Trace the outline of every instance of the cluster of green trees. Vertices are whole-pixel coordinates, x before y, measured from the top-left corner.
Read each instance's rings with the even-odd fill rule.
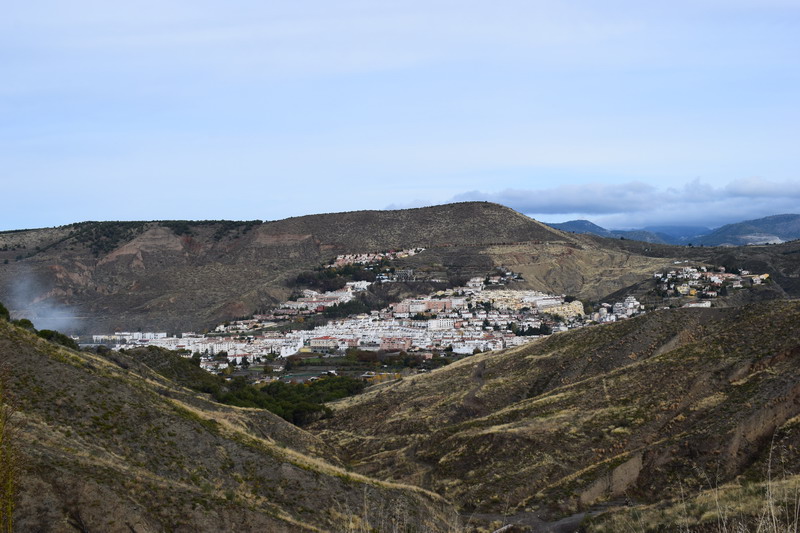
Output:
[[[425,359],[421,354],[402,351],[398,352],[387,352],[380,350],[363,350],[356,348],[347,348],[344,356],[332,357],[326,357],[302,358],[296,355],[288,357],[286,365],[286,370],[308,366],[323,366],[341,368],[353,370],[358,369],[378,369],[382,364],[391,369],[414,368],[432,369],[447,365],[461,356],[452,357],[452,347],[443,349],[444,353],[434,352],[431,359]]]
[[[516,335],[521,336],[546,335],[552,334],[552,328],[547,324],[543,322],[541,324],[539,327],[535,327],[529,326],[526,328],[521,328],[512,322],[508,325],[508,329]]]
[[[230,233],[236,231],[236,237],[246,234],[254,227],[263,223],[259,220],[243,221],[219,220],[206,220],[200,221],[178,220],[172,220],[168,221],[160,221],[159,224],[170,229],[178,236],[189,235],[193,235],[192,227],[209,226],[217,226],[212,238],[218,241]]]
[[[38,336],[56,344],[59,344],[68,348],[76,350],[80,349],[78,344],[70,337],[55,330],[42,329],[44,330],[37,330],[36,333]]]
[[[369,369],[379,366],[381,353],[373,350],[361,350],[357,348],[348,348],[343,356],[330,357],[320,354],[316,357],[302,357],[297,354],[290,356],[286,359],[285,370],[289,370],[311,366],[330,366],[346,368],[356,368]]]
[[[384,265],[383,263],[369,270],[361,265],[346,265],[338,267],[319,268],[313,271],[305,271],[300,273],[295,279],[295,285],[304,286],[321,291],[334,291],[343,288],[348,281],[367,281],[371,282],[375,281],[377,276],[376,271],[379,271]]]
[[[200,369],[192,359],[185,358],[174,352],[158,347],[150,346],[121,351],[120,353],[105,351],[102,355],[111,359],[118,357],[129,357],[143,364],[162,375],[182,385],[210,395],[217,402],[236,406],[266,409],[297,425],[304,425],[322,417],[330,415],[330,409],[322,404],[358,393],[364,390],[365,383],[360,380],[348,377],[331,376],[302,384],[286,383],[275,381],[261,388],[250,384],[243,377],[236,377],[228,381],[223,378]],[[115,361],[118,365],[126,361]]]
[[[351,315],[364,313],[368,313],[374,308],[368,304],[364,298],[359,297],[347,302],[338,304],[325,308],[323,315],[328,318],[344,318]]]
[[[182,357],[176,353],[159,347],[151,346],[122,351],[118,353],[105,350],[101,355],[113,360],[118,364],[129,364],[120,357],[130,358],[143,364],[160,374],[182,385],[203,393],[208,393],[217,402],[234,406],[266,409],[297,425],[304,425],[323,417],[330,415],[331,411],[324,403],[362,392],[365,386],[363,381],[349,377],[331,376],[310,382],[298,384],[275,381],[261,388],[248,383],[245,378],[238,377],[228,380],[200,369],[194,360]]]
[[[112,251],[122,243],[130,240],[140,233],[144,226],[144,222],[88,222],[75,225],[76,229],[71,234],[77,241],[87,245],[95,256]]]
[[[328,323],[328,319],[321,315],[310,315],[303,317],[295,317],[294,320],[278,325],[275,329],[282,332],[305,330],[311,330],[316,327],[324,325]]]
[[[355,314],[368,313],[373,310],[380,310],[399,300],[399,294],[390,294],[383,285],[377,284],[373,284],[368,290],[360,292],[353,300],[327,307],[322,312],[322,319],[315,320],[313,316],[303,318],[304,325],[297,326],[297,325],[282,329],[312,329],[317,326],[325,324],[329,319],[342,318]],[[300,297],[300,293],[294,293],[290,299],[296,299]]]
[[[145,229],[146,222],[118,222],[88,222],[75,224],[69,236],[79,242],[87,245],[95,256],[110,252],[121,244],[134,238]],[[195,221],[180,220],[176,221],[159,221],[161,225],[170,229],[177,235],[192,235],[192,228],[196,226],[205,226],[212,225],[217,226],[213,238],[218,241],[231,232],[236,231],[236,236],[246,234],[254,227],[261,224],[261,220],[243,221],[213,220],[207,221]]]
[[[234,378],[222,388],[212,394],[215,400],[228,405],[266,409],[299,426],[303,426],[321,418],[331,416],[331,411],[324,403],[362,392],[366,384],[362,380],[341,376],[330,376],[302,384],[286,383],[277,380],[259,389],[249,384],[242,378]]]

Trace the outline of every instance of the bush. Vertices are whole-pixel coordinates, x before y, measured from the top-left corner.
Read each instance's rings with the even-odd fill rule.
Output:
[[[74,350],[79,350],[78,344],[70,337],[57,331],[44,329],[37,332],[38,336],[52,342]]]
[[[35,332],[35,328],[32,322],[28,319],[21,319],[15,320],[11,323],[19,327],[30,331]]]

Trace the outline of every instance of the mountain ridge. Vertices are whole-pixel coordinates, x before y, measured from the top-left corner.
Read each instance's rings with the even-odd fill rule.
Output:
[[[609,230],[586,220],[574,220],[561,223],[550,223],[549,226],[566,232],[586,233],[609,238],[623,238],[661,244],[685,245],[689,244],[709,246],[739,246],[780,243],[793,240],[800,239],[800,215],[792,214],[780,214],[729,224],[713,229],[696,226],[649,226],[641,229],[627,230]]]
[[[800,239],[800,215],[790,214],[780,214],[731,224],[725,225],[697,239],[697,244],[735,246],[755,244],[771,244]]]

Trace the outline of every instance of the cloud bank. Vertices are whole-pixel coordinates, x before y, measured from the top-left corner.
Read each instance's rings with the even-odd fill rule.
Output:
[[[550,188],[534,189],[507,189],[497,192],[470,191],[453,197],[452,201],[490,201],[505,205],[535,218],[553,222],[578,218],[588,218],[598,224],[614,229],[622,229],[664,224],[717,226],[776,214],[800,212],[800,181],[773,182],[758,177],[733,181],[723,186],[713,186],[696,179],[680,187],[661,187],[639,181],[617,184],[592,183],[583,185],[558,185]]]

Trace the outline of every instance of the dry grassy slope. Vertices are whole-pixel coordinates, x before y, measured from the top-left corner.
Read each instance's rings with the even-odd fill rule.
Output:
[[[541,245],[495,246],[489,248],[484,252],[496,264],[501,264],[523,274],[527,286],[540,291],[574,295],[578,297],[595,300],[642,280],[652,277],[653,272],[669,265],[672,261],[661,258],[653,258],[625,252],[611,251],[588,240],[577,244],[567,243],[552,243]]]
[[[18,531],[210,531],[343,531],[352,526],[356,530],[365,524],[387,530],[396,525],[414,531],[448,531],[453,514],[445,500],[419,489],[378,482],[347,471],[324,459],[329,449],[320,440],[266,412],[220,406],[179,387],[137,364],[64,350],[0,320],[0,359],[11,371],[10,387],[16,396],[19,447],[24,457],[21,498],[15,518]]]
[[[285,281],[302,270],[316,267],[341,253],[375,251],[416,246],[429,248],[408,264],[415,267],[464,275],[484,275],[496,265],[505,264],[522,272],[530,279],[528,287],[592,297],[619,289],[664,263],[664,259],[646,259],[624,251],[609,251],[585,237],[564,234],[505,207],[489,203],[474,202],[396,211],[369,211],[300,217],[249,226],[244,223],[187,223],[190,233],[175,230],[169,223],[109,223],[23,232],[0,233],[0,248],[26,245],[26,249],[0,252],[0,260],[11,257],[9,264],[0,261],[0,299],[13,309],[15,286],[24,279],[31,297],[44,304],[68,307],[76,319],[69,331],[110,331],[122,329],[169,330],[201,329],[233,317],[246,315],[285,298],[290,291]],[[20,261],[13,260],[20,253],[31,255]]]
[[[469,510],[484,512],[524,511],[542,507],[554,515],[567,514],[597,502],[627,495],[643,501],[656,501],[705,486],[704,473],[714,473],[721,482],[734,478],[762,454],[774,430],[800,412],[800,301],[783,301],[737,309],[690,309],[659,312],[621,323],[560,334],[515,350],[472,357],[430,374],[403,380],[340,403],[334,418],[318,425],[319,435],[348,452],[346,458],[359,471],[377,477],[415,483],[438,492]]]
[[[697,494],[675,497],[654,503],[612,508],[609,512],[588,521],[585,525],[588,532],[613,533],[620,531],[686,531],[699,532],[742,531],[759,531],[773,533],[799,530],[800,517],[798,513],[800,480],[800,416],[796,416],[774,431],[768,446],[764,446],[754,462],[738,478],[726,483],[721,481],[714,472],[705,472],[705,483]]]

